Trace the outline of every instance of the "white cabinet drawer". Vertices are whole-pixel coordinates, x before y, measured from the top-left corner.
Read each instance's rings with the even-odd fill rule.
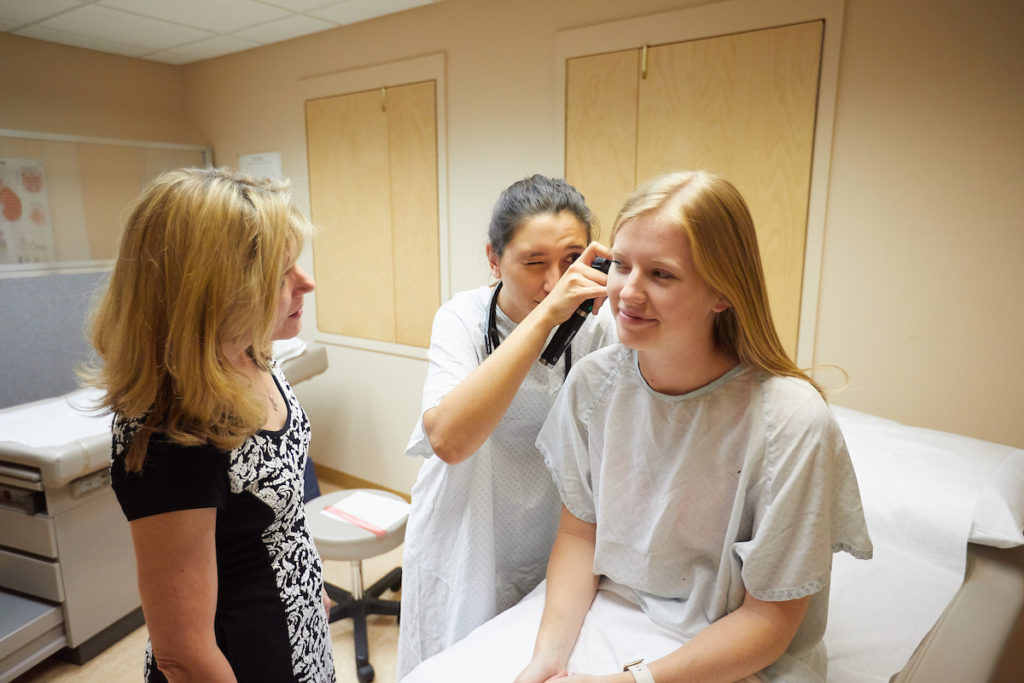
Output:
[[[0,549],[0,585],[8,589],[25,593],[49,600],[60,602],[64,601],[65,597],[60,565],[58,562],[43,560]]]
[[[49,517],[41,515],[31,515],[21,511],[0,508],[0,546],[23,551],[37,555],[56,559],[58,554],[54,520]]]

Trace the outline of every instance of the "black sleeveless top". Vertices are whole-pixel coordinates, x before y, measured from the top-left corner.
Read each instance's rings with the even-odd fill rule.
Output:
[[[271,371],[286,400],[288,416],[283,428],[277,432],[259,431],[230,453],[208,445],[187,448],[171,442],[161,433],[152,434],[141,473],[125,473],[124,458],[128,445],[145,419],[114,419],[111,474],[113,488],[128,521],[180,509],[217,508],[216,547],[218,590],[215,623],[215,640],[241,682],[335,682],[330,636],[321,598],[323,584],[321,562],[306,524],[303,502],[303,476],[310,435],[309,421],[276,364]],[[145,681],[157,683],[167,680],[156,666],[151,647],[147,647]]]

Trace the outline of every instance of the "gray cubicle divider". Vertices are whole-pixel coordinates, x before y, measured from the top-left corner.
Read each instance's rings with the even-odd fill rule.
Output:
[[[74,368],[89,356],[91,349],[86,339],[84,327],[94,294],[106,281],[108,274],[102,271],[0,278],[0,408],[16,405],[63,394],[79,388]]]

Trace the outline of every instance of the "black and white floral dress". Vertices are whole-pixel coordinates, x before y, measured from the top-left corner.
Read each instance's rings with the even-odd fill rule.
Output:
[[[125,473],[123,458],[132,437],[141,426],[142,420],[114,419],[111,473],[113,488],[128,520],[179,510],[217,507],[216,540],[218,587],[215,627],[216,640],[240,682],[334,682],[335,678],[328,624],[320,597],[323,584],[321,563],[307,526],[303,503],[303,476],[310,435],[309,421],[277,365],[271,371],[286,400],[289,415],[281,431],[259,431],[230,453],[211,446],[185,447],[171,442],[160,432],[152,435],[141,473]],[[147,648],[145,681],[155,683],[167,680],[157,668],[151,648]]]

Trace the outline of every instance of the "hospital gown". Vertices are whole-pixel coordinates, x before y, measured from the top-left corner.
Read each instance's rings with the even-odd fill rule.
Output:
[[[412,492],[412,506],[407,527],[403,558],[402,610],[398,660],[399,680],[423,659],[447,647],[501,611],[515,604],[542,580],[557,527],[560,502],[549,473],[535,445],[535,438],[564,379],[564,356],[554,368],[535,363],[495,431],[474,455],[452,467],[434,455],[420,419],[411,437],[405,454],[426,457]],[[482,287],[455,295],[435,316],[421,414],[438,405],[443,397],[470,374],[486,357],[484,339],[492,288]],[[574,365],[587,353],[615,341],[614,323],[604,306],[598,316],[589,316],[572,343]],[[505,340],[516,325],[497,308],[496,323],[500,338]]]
[[[537,444],[552,468],[564,504],[575,517],[597,525],[593,573],[609,578],[601,586],[617,588],[655,623],[678,632],[680,645],[713,622],[740,607],[746,591],[759,600],[780,601],[812,596],[807,614],[784,656],[761,674],[767,680],[824,681],[826,660],[822,638],[826,624],[831,555],[840,549],[866,560],[872,552],[853,468],[840,430],[817,390],[802,380],[774,376],[739,365],[709,385],[682,396],[656,393],[639,374],[636,352],[617,344],[583,359],[567,382],[539,436]]]

